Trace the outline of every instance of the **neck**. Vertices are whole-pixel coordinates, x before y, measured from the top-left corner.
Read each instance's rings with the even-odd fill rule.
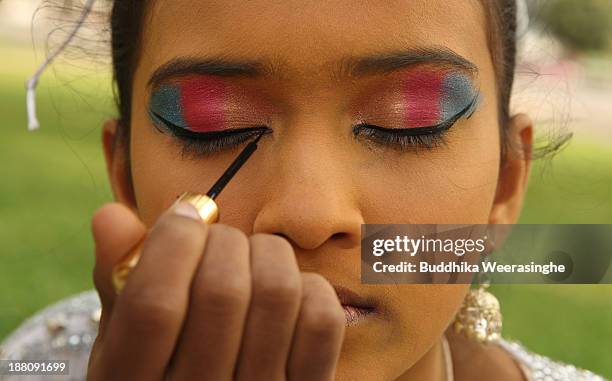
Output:
[[[404,372],[396,381],[414,381],[421,380],[442,381],[446,381],[448,376],[446,373],[446,362],[442,342],[443,338],[436,342],[424,356],[409,369]]]

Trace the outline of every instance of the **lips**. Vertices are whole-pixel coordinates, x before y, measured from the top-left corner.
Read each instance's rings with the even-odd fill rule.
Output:
[[[334,288],[344,311],[345,315],[345,325],[349,326],[357,324],[364,319],[376,312],[376,309],[373,301],[362,297],[345,287],[333,285]]]

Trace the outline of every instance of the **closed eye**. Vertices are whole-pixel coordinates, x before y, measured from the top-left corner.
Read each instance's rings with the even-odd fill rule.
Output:
[[[412,149],[416,151],[420,148],[432,149],[445,144],[445,136],[448,131],[457,121],[463,117],[470,118],[474,111],[479,99],[478,94],[466,107],[453,117],[436,125],[423,127],[399,128],[387,128],[365,122],[359,123],[353,126],[353,136],[366,138],[376,144],[403,151]]]
[[[254,136],[265,130],[272,130],[268,127],[263,125],[259,125],[251,127],[230,129],[220,131],[202,132],[195,132],[183,127],[176,125],[154,111],[149,110],[150,117],[153,121],[156,128],[161,132],[168,132],[174,137],[181,141],[183,156],[192,155],[196,157],[209,155],[227,149],[234,148],[248,141]]]

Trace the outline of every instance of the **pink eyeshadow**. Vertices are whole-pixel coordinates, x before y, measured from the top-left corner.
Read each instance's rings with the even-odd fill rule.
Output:
[[[228,96],[228,91],[226,83],[222,79],[207,77],[199,77],[180,82],[181,96],[180,102],[184,119],[189,129],[195,132],[204,132],[219,131],[226,128],[226,104]]]
[[[406,76],[402,82],[403,101],[405,102],[405,118],[404,120],[406,128],[414,128],[430,126],[437,124],[441,118],[440,104],[443,84],[445,73],[438,71],[423,70],[415,73],[411,73]]]

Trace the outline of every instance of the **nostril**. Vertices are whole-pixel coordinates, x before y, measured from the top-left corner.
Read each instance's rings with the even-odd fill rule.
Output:
[[[335,242],[336,247],[340,249],[351,250],[357,247],[361,244],[360,236],[353,234],[349,232],[337,232],[332,235],[329,240],[331,242]]]
[[[339,233],[335,233],[329,238],[332,240],[342,240],[347,238],[348,237],[348,233],[342,232],[337,232]]]
[[[289,237],[286,234],[282,233],[271,233],[273,234],[284,238],[288,240],[289,241],[290,241]]]

